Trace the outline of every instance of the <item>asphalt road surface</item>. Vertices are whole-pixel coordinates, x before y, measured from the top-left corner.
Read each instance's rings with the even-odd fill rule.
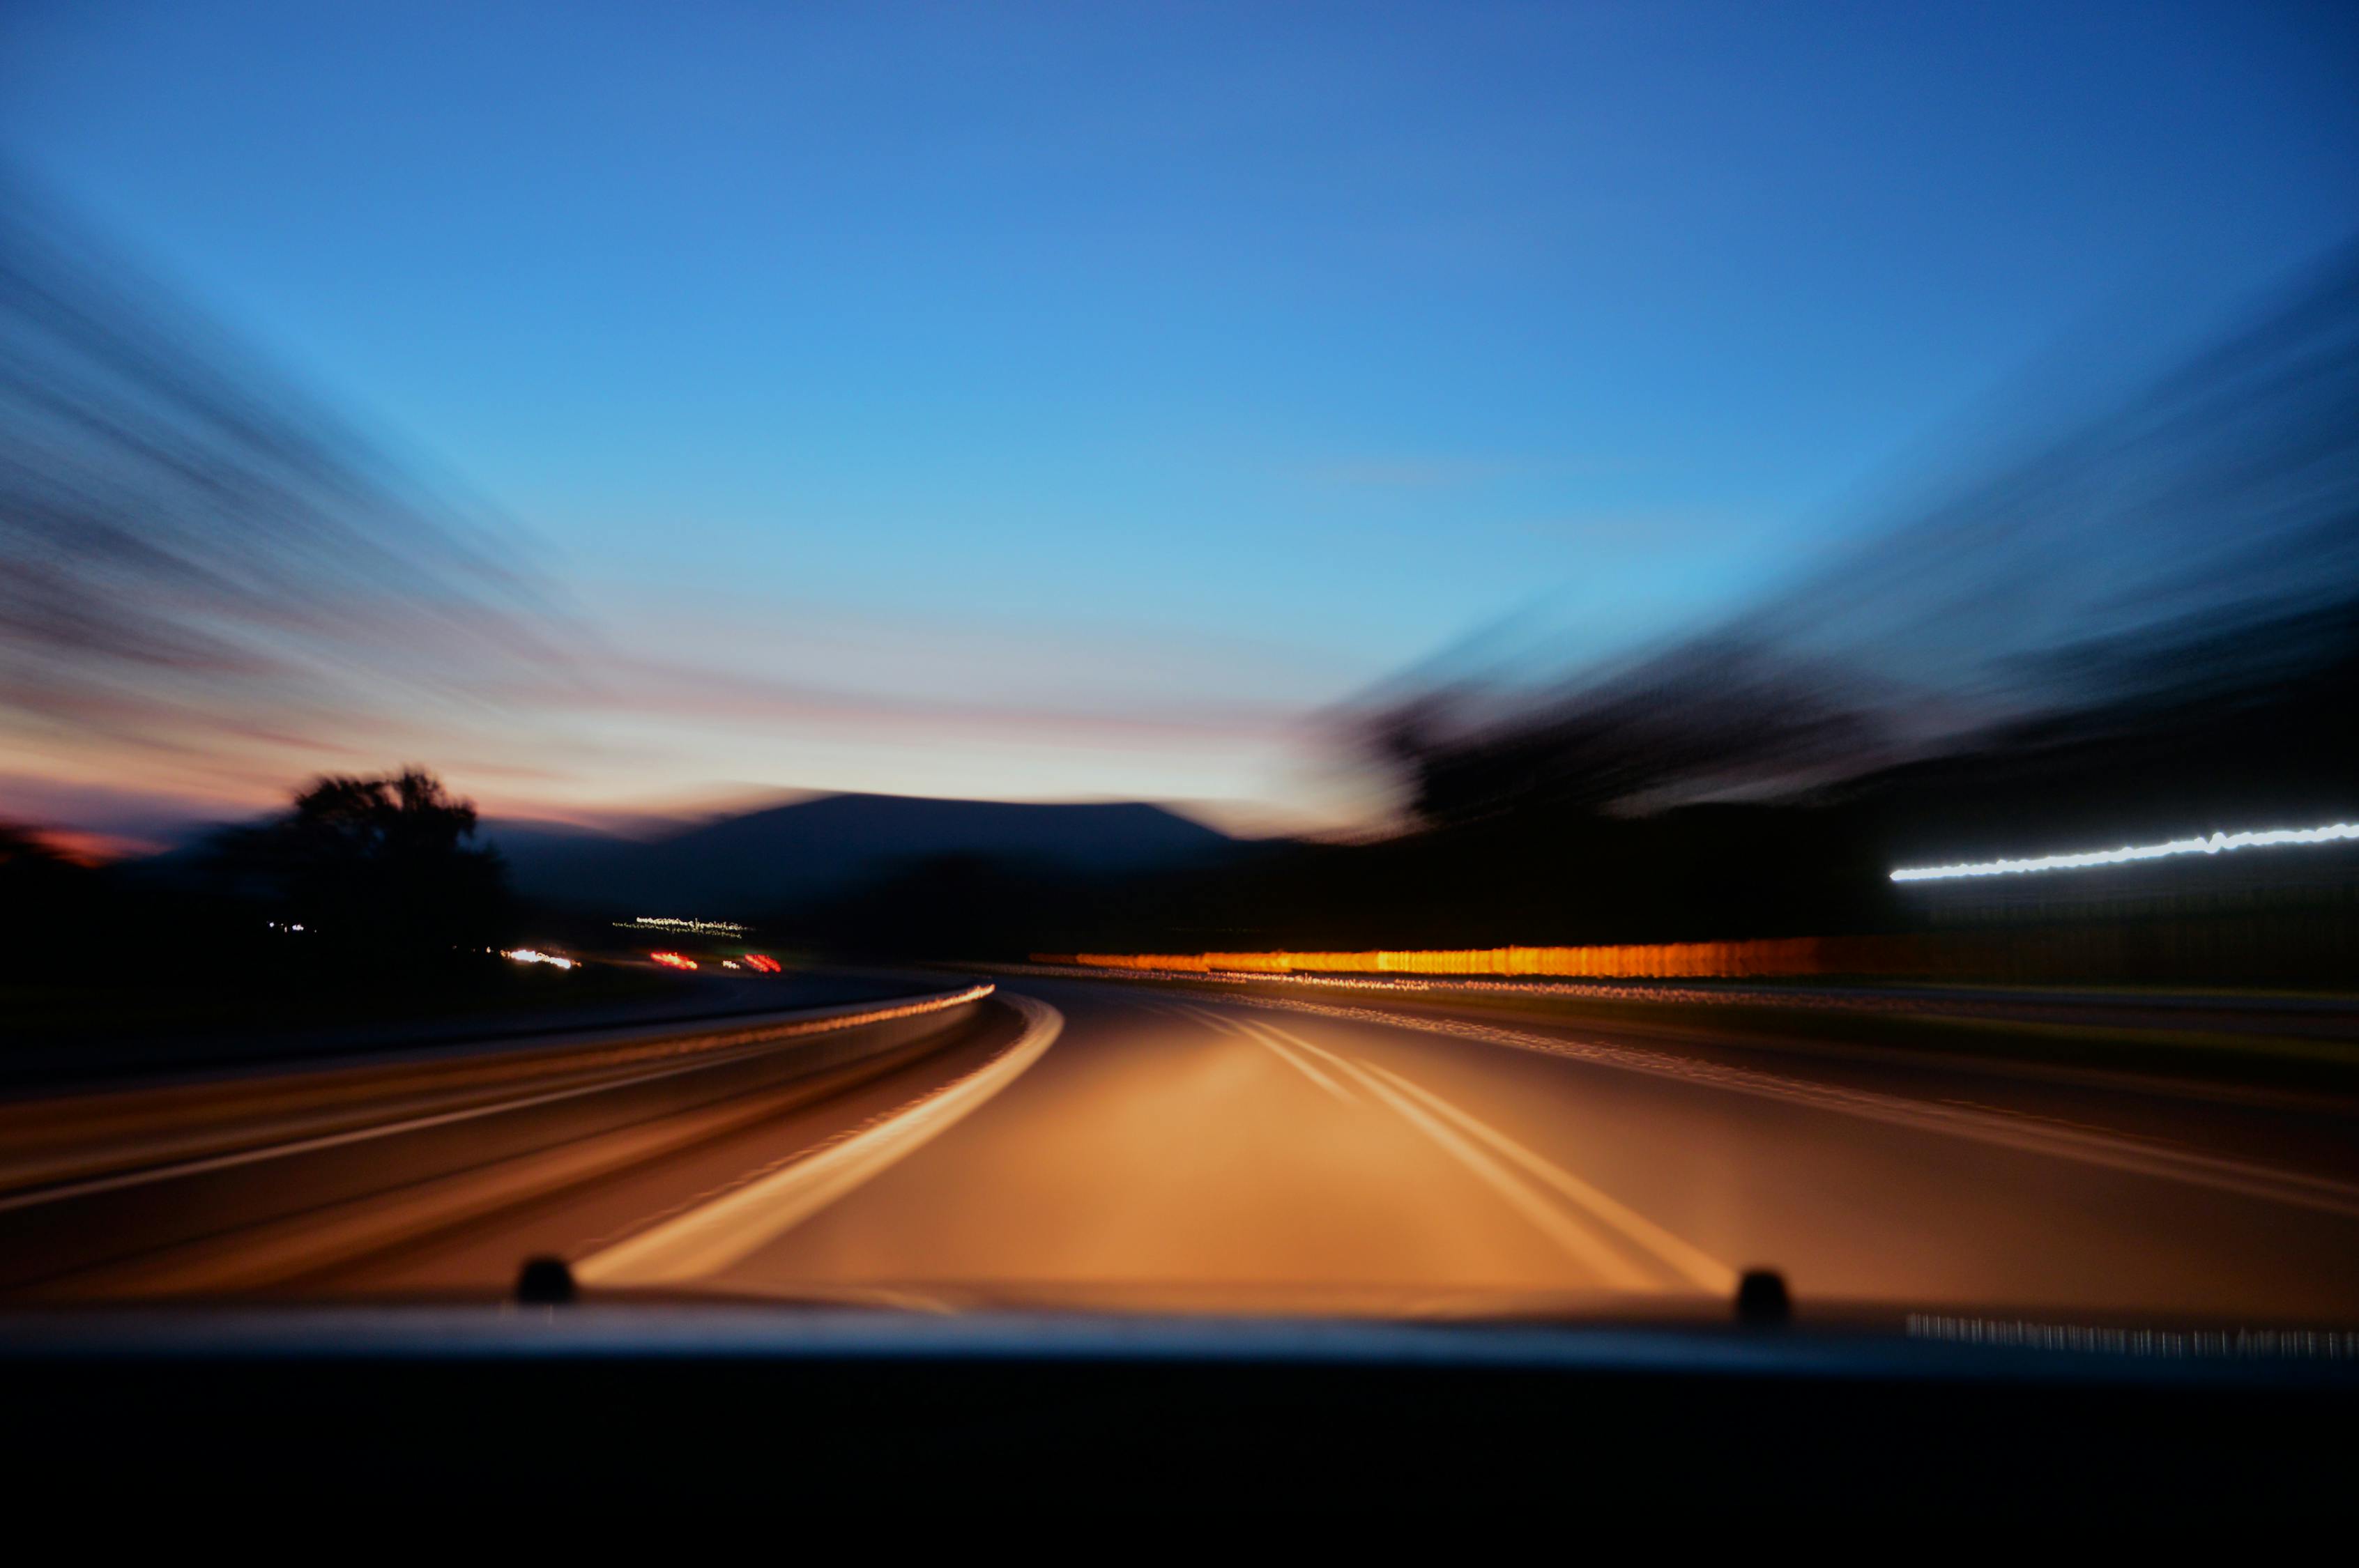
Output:
[[[1265,1313],[1656,1312],[1724,1303],[1745,1268],[1781,1270],[1806,1317],[1816,1303],[2313,1322],[2359,1320],[2359,1173],[2350,1103],[1844,1053],[1815,1057],[1443,1010],[1389,1015],[1363,995],[1320,1002],[1025,974],[1004,977],[995,1000],[945,1000],[921,1015],[666,1058],[583,1056],[566,1078],[347,1085],[332,1128],[310,1132],[320,1084],[270,1110],[242,1078],[243,1134],[158,1152],[154,1141],[207,1124],[203,1085],[178,1086],[177,1111],[126,1115],[122,1097],[89,1096],[0,1108],[54,1129],[50,1165],[0,1173],[0,1286],[36,1299],[203,1293],[397,1297],[504,1292],[527,1255],[564,1256],[590,1292],[648,1291],[776,1299]]]

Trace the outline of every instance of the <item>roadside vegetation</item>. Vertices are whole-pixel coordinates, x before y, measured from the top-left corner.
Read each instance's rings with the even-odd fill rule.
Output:
[[[690,982],[663,971],[516,964],[502,957],[533,918],[512,899],[497,853],[474,844],[475,811],[428,773],[414,768],[379,777],[322,777],[294,795],[287,810],[265,822],[229,829],[188,850],[147,862],[84,866],[27,830],[0,825],[0,1044],[289,1032],[591,1005],[681,989]]]

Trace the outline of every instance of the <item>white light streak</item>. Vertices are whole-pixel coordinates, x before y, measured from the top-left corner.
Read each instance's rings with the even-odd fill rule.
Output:
[[[2192,854],[2214,855],[2247,848],[2322,844],[2359,839],[2359,824],[2338,823],[2310,828],[2258,830],[2171,840],[2163,843],[2078,853],[1900,870],[1889,872],[1892,882],[1907,882],[2006,875],[2122,864]]]
[[[529,948],[506,950],[503,956],[513,961],[534,964],[545,964],[569,970],[576,966],[575,960]]]
[[[619,921],[613,923],[616,927],[627,929],[648,929],[704,934],[744,935],[748,928],[742,925],[729,922],[672,917],[641,916],[626,922]]]

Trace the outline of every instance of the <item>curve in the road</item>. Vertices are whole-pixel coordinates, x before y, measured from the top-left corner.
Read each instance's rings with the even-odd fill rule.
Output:
[[[1029,998],[1003,994],[1003,1000],[1024,1015],[1025,1028],[1016,1040],[976,1070],[885,1115],[815,1152],[800,1152],[777,1165],[575,1262],[574,1274],[584,1283],[604,1286],[678,1283],[709,1275],[747,1257],[914,1152],[984,1104],[1037,1062],[1061,1032],[1063,1017],[1055,1008]]]

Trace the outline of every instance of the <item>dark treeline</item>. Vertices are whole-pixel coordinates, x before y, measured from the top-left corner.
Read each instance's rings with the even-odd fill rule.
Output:
[[[0,827],[0,909],[6,922],[0,968],[32,1033],[56,1022],[98,1027],[145,1008],[169,1018],[177,997],[205,1013],[265,1013],[331,1000],[348,1009],[429,1005],[506,982],[507,968],[491,950],[512,938],[519,917],[495,852],[473,845],[476,816],[471,804],[451,797],[429,773],[408,770],[380,778],[323,777],[296,795],[288,810],[266,821],[226,830],[186,851],[149,861],[92,868],[69,860],[31,831]],[[49,1020],[42,995],[55,997],[61,1017]]]
[[[265,929],[299,935],[347,966],[413,971],[473,957],[508,936],[514,922],[502,864],[495,851],[470,844],[478,822],[473,804],[451,796],[432,775],[412,769],[381,778],[323,777],[297,795],[289,811],[267,822],[223,832],[201,850],[195,873],[212,885],[271,914]]]

